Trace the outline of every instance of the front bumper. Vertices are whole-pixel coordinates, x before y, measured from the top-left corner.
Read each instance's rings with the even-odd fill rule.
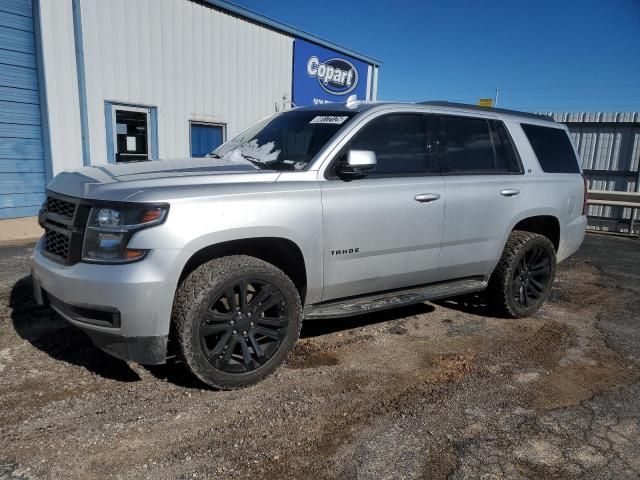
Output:
[[[64,318],[87,333],[95,345],[115,357],[144,364],[156,364],[165,362],[171,311],[174,294],[180,272],[176,267],[181,264],[182,251],[171,249],[153,250],[143,261],[121,265],[103,265],[80,263],[68,266],[54,262],[42,254],[39,241],[34,253],[32,271],[35,298],[40,303],[48,303]]]

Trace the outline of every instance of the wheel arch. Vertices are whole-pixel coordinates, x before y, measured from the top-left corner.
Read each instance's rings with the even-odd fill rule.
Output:
[[[556,252],[558,251],[560,243],[560,237],[561,233],[560,220],[555,215],[533,215],[520,220],[514,225],[511,231],[520,230],[542,235],[549,239],[553,244]]]
[[[199,266],[212,259],[232,255],[246,255],[258,258],[275,266],[284,272],[291,279],[298,290],[303,306],[306,297],[308,282],[306,262],[301,249],[295,242],[287,238],[266,236],[264,237],[253,237],[223,241],[201,247],[190,256],[183,267],[177,284],[181,284],[185,277]]]

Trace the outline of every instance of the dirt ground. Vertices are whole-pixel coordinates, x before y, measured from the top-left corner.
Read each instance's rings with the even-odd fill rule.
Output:
[[[123,363],[97,350],[84,335],[51,312],[32,303],[28,273],[29,247],[0,248],[0,479],[58,478],[62,479],[147,478],[394,479],[533,478],[628,479],[640,477],[640,246],[639,240],[589,235],[578,255],[561,265],[550,300],[534,318],[511,320],[489,317],[480,297],[433,303],[350,319],[309,322],[288,363],[267,380],[251,388],[233,392],[209,391],[185,376],[179,364],[151,368]]]

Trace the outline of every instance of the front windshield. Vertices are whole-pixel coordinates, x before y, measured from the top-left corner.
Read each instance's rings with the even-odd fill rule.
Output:
[[[320,149],[356,114],[352,112],[338,112],[334,115],[330,112],[319,110],[293,110],[269,117],[257,123],[211,152],[209,156],[222,159],[231,163],[243,163],[250,162],[259,168],[274,170],[304,170]]]

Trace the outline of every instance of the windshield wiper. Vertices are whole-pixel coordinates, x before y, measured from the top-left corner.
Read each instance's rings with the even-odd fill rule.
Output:
[[[266,169],[271,170],[275,169],[271,165],[281,162],[272,162],[266,163],[257,158],[238,152],[244,159],[250,162],[257,167],[261,169]],[[222,159],[223,157],[216,153],[206,155],[210,158]]]

